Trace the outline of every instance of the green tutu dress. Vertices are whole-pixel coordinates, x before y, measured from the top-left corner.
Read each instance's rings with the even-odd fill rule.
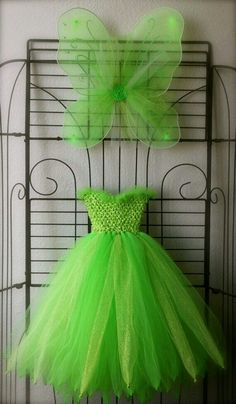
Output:
[[[41,381],[54,387],[57,392],[62,394],[65,401],[73,396],[76,403],[83,397],[98,392],[103,396],[105,402],[109,403],[113,394],[126,397],[135,396],[143,403],[147,402],[156,391],[167,391],[180,387],[182,383],[194,380],[205,373],[211,361],[224,368],[224,360],[219,339],[220,333],[216,319],[203,300],[162,247],[148,235],[138,230],[145,205],[153,195],[152,189],[136,188],[114,195],[104,191],[89,188],[79,193],[79,197],[84,200],[92,225],[92,232],[78,240],[75,247],[66,254],[64,261],[57,265],[56,270],[51,277],[49,287],[44,288],[42,299],[36,310],[31,313],[31,323],[17,347],[8,360],[8,371],[16,369],[20,376],[29,375],[33,382]],[[209,327],[204,319],[204,314],[208,317]],[[214,331],[214,336],[209,330],[210,325]]]

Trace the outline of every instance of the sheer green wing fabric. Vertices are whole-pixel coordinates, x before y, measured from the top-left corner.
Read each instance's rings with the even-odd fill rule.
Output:
[[[72,144],[80,148],[91,147],[100,142],[111,128],[112,124],[114,109],[112,103],[108,103],[106,96],[102,97],[93,96],[93,100],[81,99],[78,101],[71,103],[67,108],[64,115],[64,137]]]
[[[87,96],[94,93],[99,94],[101,90],[112,84],[112,80],[114,72],[114,63],[104,63],[105,59],[105,49],[111,45],[111,37],[103,24],[96,15],[86,9],[74,8],[64,13],[59,19],[58,24],[59,45],[57,58],[59,64],[69,77],[73,87],[79,94]],[[112,59],[113,54],[112,49],[109,53],[109,58]]]
[[[119,114],[123,135],[133,139],[137,138],[150,146],[161,148],[171,147],[178,142],[180,135],[177,113],[164,98],[171,82],[174,72],[181,60],[181,38],[183,30],[183,18],[177,11],[166,7],[154,10],[151,14],[144,16],[131,33],[121,38],[115,38],[110,35],[101,21],[92,13],[84,9],[73,9],[62,15],[58,23],[59,39],[58,62],[68,75],[76,92],[80,94],[80,101],[70,104],[66,110],[63,137],[79,147],[90,147],[100,142],[107,134],[111,128],[115,110]]]
[[[147,98],[145,93],[137,92],[133,91],[129,98],[129,101],[125,107],[124,114],[127,124],[130,128],[130,132],[133,137],[137,138],[148,146],[160,149],[164,149],[172,147],[177,144],[180,138],[180,131],[178,121],[178,115],[174,108],[172,108],[160,97],[159,101],[154,102],[148,99]]]
[[[132,88],[136,86],[148,87],[149,91],[154,91],[153,96],[159,97],[161,94],[166,92],[169,86],[176,68],[180,63],[182,54],[181,39],[183,32],[184,24],[183,17],[174,9],[166,7],[161,7],[144,16],[136,25],[132,31],[123,38],[127,41],[128,50],[124,55],[125,76],[126,76],[125,84],[127,88]],[[134,61],[132,54],[135,52],[136,63],[128,64],[130,58]],[[146,82],[151,79],[151,83]]]
[[[177,113],[167,100],[165,96],[173,77],[174,72],[181,62],[182,54],[181,40],[183,32],[184,24],[182,16],[175,10],[167,7],[163,7],[155,10],[151,13],[143,17],[130,34],[126,38],[128,44],[133,42],[136,46],[136,50],[135,54],[136,60],[135,64],[129,63],[129,58],[132,58],[131,53],[127,52],[124,64],[124,71],[126,90],[128,94],[126,106],[126,112],[124,116],[127,121],[132,137],[136,137],[151,147],[164,148],[172,147],[179,141],[180,133]]]
[[[70,103],[65,112],[63,132],[63,138],[78,147],[90,147],[100,142],[110,129],[112,124],[113,116],[113,102],[110,94],[107,88],[112,88],[113,79],[115,72],[115,64],[113,58],[113,51],[111,37],[102,22],[92,13],[86,9],[76,8],[63,14],[60,18],[58,24],[59,39],[58,58],[58,62],[68,76],[74,89],[80,96],[79,101]]]

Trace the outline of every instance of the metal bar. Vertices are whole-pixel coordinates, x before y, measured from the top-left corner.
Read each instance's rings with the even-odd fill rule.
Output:
[[[205,240],[204,247],[205,251],[204,258],[204,270],[205,300],[207,305],[209,304],[210,268],[210,226],[211,204],[211,180],[212,172],[211,174],[212,154],[212,114],[212,76],[211,51],[211,47],[209,44],[209,51],[207,55],[207,85],[206,112],[206,129],[207,151],[207,162],[206,185],[206,191],[207,195],[206,200],[205,230]],[[208,398],[208,376],[206,375],[204,379],[203,388],[203,404],[207,404]]]
[[[26,90],[25,113],[25,174],[25,227],[26,225],[25,232],[25,283],[26,287],[25,296],[25,309],[27,309],[30,304],[30,296],[31,274],[31,231],[30,224],[31,218],[30,211],[31,207],[30,194],[30,133],[30,72],[31,67],[30,62],[30,40],[27,43],[27,50],[26,73]],[[26,376],[26,404],[30,402],[30,378]],[[26,320],[26,328],[28,328],[30,320],[30,315]]]

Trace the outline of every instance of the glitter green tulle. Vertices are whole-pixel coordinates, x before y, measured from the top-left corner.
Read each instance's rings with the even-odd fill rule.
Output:
[[[92,12],[80,8],[76,8],[66,12],[60,17],[58,25],[59,39],[58,62],[69,77],[75,92],[79,94],[79,100],[72,102],[67,106],[64,116],[63,138],[78,147],[91,147],[102,141],[111,129],[116,113],[120,118],[119,125],[122,129],[124,138],[138,139],[149,146],[159,148],[167,148],[173,146],[179,141],[180,135],[177,111],[171,106],[167,91],[171,83],[174,72],[180,63],[182,54],[181,45],[181,39],[183,31],[183,18],[176,10],[166,7],[160,7],[144,17],[135,26],[132,32],[119,38],[110,35],[103,23]]]
[[[133,395],[139,399],[141,403],[145,403],[158,391],[178,390],[183,383],[195,380],[205,373],[211,361],[224,368],[224,360],[221,345],[221,330],[213,314],[173,261],[161,246],[149,236],[138,229],[146,202],[154,195],[152,190],[136,188],[116,195],[100,190],[86,189],[78,194],[87,207],[92,223],[92,232],[79,240],[73,249],[68,252],[63,262],[57,264],[56,270],[49,279],[49,287],[44,289],[41,300],[31,314],[31,323],[18,348],[14,350],[8,362],[8,371],[14,370],[15,365],[19,376],[29,375],[34,382],[42,381],[53,386],[66,400],[72,396],[77,404],[84,395],[92,396],[96,392],[101,393],[106,403],[110,402],[112,395],[129,397]],[[204,319],[207,314],[209,327]]]

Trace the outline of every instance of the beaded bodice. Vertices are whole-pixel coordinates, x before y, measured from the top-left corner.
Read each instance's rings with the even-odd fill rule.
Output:
[[[139,231],[140,223],[146,202],[155,194],[152,190],[143,188],[135,188],[115,195],[103,190],[98,190],[90,188],[79,192],[78,195],[84,202],[88,210],[88,212],[92,225],[92,230],[98,232],[114,231],[119,232],[124,231],[135,232]]]

